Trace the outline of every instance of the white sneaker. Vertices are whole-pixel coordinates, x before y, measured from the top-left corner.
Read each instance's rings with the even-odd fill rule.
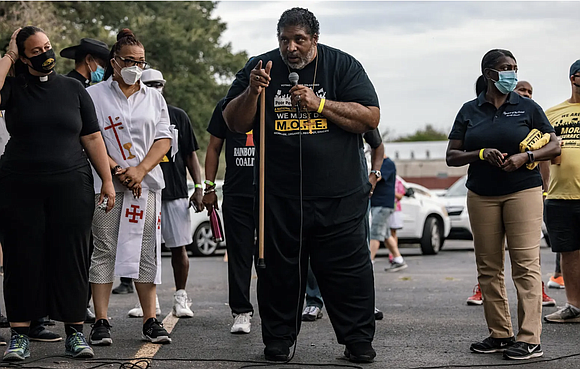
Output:
[[[235,319],[230,331],[232,333],[242,333],[246,334],[250,333],[251,327],[251,323],[250,321],[252,317],[251,313],[247,312],[249,313],[242,313],[235,316]]]
[[[137,302],[134,308],[130,310],[129,309],[128,316],[131,317],[143,317],[143,311],[139,301]],[[161,315],[161,311],[159,303],[158,297],[156,294],[156,314],[157,316]]]
[[[191,302],[188,301],[187,292],[183,289],[174,292],[174,302],[172,312],[174,316],[181,318],[190,318],[194,316],[194,312],[190,308]]]
[[[320,308],[316,306],[306,306],[302,314],[302,321],[314,321],[322,318],[323,314]]]

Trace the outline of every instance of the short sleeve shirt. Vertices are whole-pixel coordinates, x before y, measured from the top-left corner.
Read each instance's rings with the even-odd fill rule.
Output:
[[[1,92],[0,110],[5,110],[6,127],[11,137],[6,146],[1,163],[2,170],[14,173],[43,173],[52,174],[65,172],[89,165],[79,137],[98,132],[99,128],[94,106],[90,96],[78,81],[53,72],[45,77],[37,77],[26,73],[15,77],[7,77]]]
[[[300,117],[292,104],[289,91],[292,86],[288,78],[291,71],[281,58],[279,50],[275,49],[265,54],[251,59],[238,74],[227,95],[224,106],[247,88],[250,72],[261,59],[263,65],[272,60],[271,81],[266,91],[265,148],[266,191],[277,196],[296,198],[300,196],[300,178],[303,177],[303,198],[335,198],[351,194],[368,184],[368,179],[362,176],[363,151],[362,135],[345,131],[321,113],[309,112],[314,125],[311,134],[306,124],[307,113],[303,110]],[[296,71],[299,75],[299,84],[311,88],[318,97],[341,102],[355,102],[365,106],[380,106],[374,87],[361,64],[353,57],[341,51],[318,43],[318,56],[302,69]],[[260,133],[259,113],[254,123],[254,133],[258,138]],[[257,149],[260,141],[255,140]],[[259,158],[259,149],[255,150]]]
[[[561,163],[558,165],[550,165],[550,182],[548,192],[548,199],[576,200],[580,200],[580,103],[572,103],[566,101],[547,110],[546,114],[550,122],[554,127],[556,135],[561,137],[562,141],[561,150]]]
[[[171,139],[173,135],[170,129],[170,118],[165,100],[158,90],[145,86],[140,80],[140,89],[128,98],[122,92],[117,82],[111,76],[108,80],[91,86],[87,89],[94,102],[100,128],[109,156],[124,168],[137,166],[145,157],[157,139]],[[157,165],[145,176],[141,184],[144,189],[159,190],[164,189],[165,185],[162,169]],[[127,190],[115,177],[113,183],[117,192],[123,192]],[[100,178],[94,175],[95,192],[100,192],[101,184]]]
[[[199,147],[191,126],[191,122],[186,112],[179,108],[168,105],[168,110],[171,124],[175,125],[178,132],[178,151],[175,156],[171,159],[171,150],[165,155],[160,164],[163,174],[165,182],[165,187],[162,193],[162,200],[173,200],[183,198],[188,198],[187,177],[187,158],[200,148]]]
[[[224,100],[222,98],[215,108],[208,126],[207,131],[212,135],[225,141],[225,149],[226,169],[223,190],[223,194],[232,196],[253,197],[253,174],[255,154],[255,149],[253,135],[252,131],[245,134],[233,132],[229,130],[224,120],[222,113],[222,105]]]
[[[502,106],[498,109],[485,99],[485,91],[475,99],[464,104],[458,113],[448,139],[461,140],[465,151],[473,151],[485,148],[495,148],[509,156],[519,153],[519,145],[534,127],[543,133],[550,133],[554,131],[541,107],[532,100],[527,98],[521,97],[515,92],[511,92]],[[525,165],[513,172],[507,172],[484,161],[479,160],[469,165],[466,187],[475,193],[482,196],[500,196],[543,185],[538,167],[532,170],[527,169]]]

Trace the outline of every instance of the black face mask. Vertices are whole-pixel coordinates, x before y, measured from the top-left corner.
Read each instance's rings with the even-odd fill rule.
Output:
[[[32,63],[31,67],[36,71],[42,73],[47,73],[53,70],[55,66],[56,62],[56,57],[53,49],[49,49],[49,50],[43,53],[33,57],[27,59]]]

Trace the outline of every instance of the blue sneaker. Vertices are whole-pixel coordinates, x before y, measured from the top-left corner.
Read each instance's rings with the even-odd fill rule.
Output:
[[[29,345],[29,340],[28,336],[16,333],[12,330],[12,335],[8,343],[8,346],[4,354],[3,359],[5,361],[22,361],[26,358],[30,356]]]
[[[83,334],[79,332],[76,332],[71,335],[67,337],[65,345],[65,354],[74,358],[91,358],[94,356],[94,352],[92,348],[88,344]]]

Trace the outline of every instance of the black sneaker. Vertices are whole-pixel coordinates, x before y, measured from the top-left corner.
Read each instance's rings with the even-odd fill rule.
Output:
[[[376,357],[376,353],[372,346],[370,342],[361,342],[347,345],[344,352],[344,356],[350,361],[354,363],[369,363],[373,362],[375,357]]]
[[[49,342],[57,342],[62,340],[62,337],[60,335],[49,330],[42,325],[37,325],[30,328],[29,335],[28,336],[30,341]]]
[[[543,356],[543,352],[540,344],[529,344],[524,342],[518,341],[510,347],[504,351],[503,356],[507,359],[522,360],[534,358]]]
[[[149,341],[153,343],[171,343],[171,339],[169,333],[163,328],[163,324],[159,322],[156,318],[149,318],[143,326],[143,332],[142,336],[143,340]]]
[[[276,341],[272,341],[266,344],[264,351],[265,359],[269,361],[287,361],[289,357],[291,344],[289,342],[282,340],[278,340]]]
[[[375,321],[376,320],[381,320],[385,317],[384,316],[383,312],[379,310],[379,309],[375,307],[374,312]]]
[[[127,283],[121,282],[120,285],[113,289],[112,292],[114,294],[127,294],[132,293],[134,292],[134,288],[132,283]]]
[[[90,326],[92,327],[89,340],[92,345],[103,346],[107,346],[112,344],[112,340],[111,336],[110,331],[112,327],[106,319],[100,319]]]
[[[481,342],[474,343],[470,346],[470,350],[477,353],[488,353],[503,352],[510,346],[514,345],[515,341],[515,337],[503,338],[494,338],[490,336],[485,339]]]

